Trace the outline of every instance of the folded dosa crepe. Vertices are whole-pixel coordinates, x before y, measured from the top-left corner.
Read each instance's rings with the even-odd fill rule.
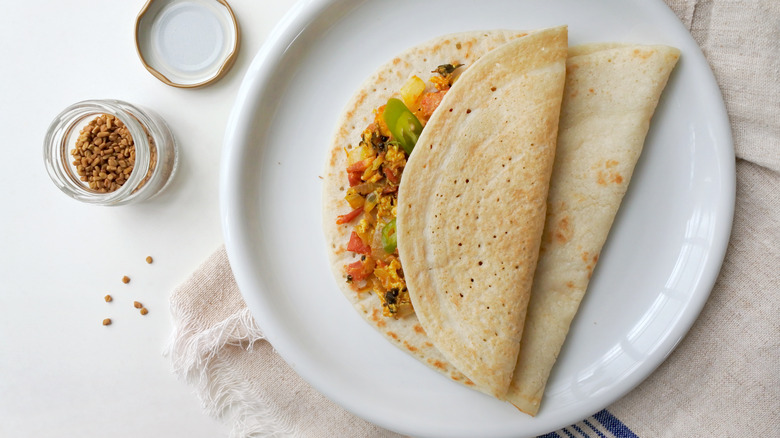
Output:
[[[567,46],[567,28],[561,27],[538,32],[508,43],[486,54],[465,71],[431,118],[406,166],[398,197],[398,236],[399,252],[412,302],[421,324],[437,349],[460,371],[479,387],[499,398],[505,396],[515,366],[544,223],[547,192],[555,152],[557,128],[564,83]]]
[[[382,316],[387,312],[386,303],[371,292],[356,292],[355,285],[351,283],[345,267],[361,259],[360,255],[346,249],[354,223],[336,223],[335,218],[351,210],[344,197],[349,187],[347,180],[348,154],[356,148],[364,128],[375,120],[374,110],[380,107],[413,76],[425,77],[438,63],[466,64],[461,68],[467,70],[478,58],[509,41],[527,35],[523,32],[495,31],[469,32],[444,36],[409,49],[378,69],[358,90],[349,103],[339,122],[332,144],[324,176],[323,207],[324,229],[328,243],[331,266],[344,294],[365,319],[395,345],[446,376],[472,387],[474,383],[449,362],[433,344],[414,313],[393,317]],[[535,394],[541,380],[540,396],[552,363],[547,361],[539,366],[529,366],[531,394]],[[525,383],[517,384],[512,383],[506,398],[528,412],[535,412],[534,408],[524,408],[523,399],[529,386]],[[630,75],[620,78],[625,81],[633,81],[634,77]],[[483,392],[496,393],[484,387],[475,387]],[[598,68],[609,68],[613,65],[608,62]],[[531,342],[527,332],[523,338],[524,342]],[[543,344],[544,333],[536,332]],[[648,69],[644,74],[659,76]],[[560,347],[552,346],[556,356]],[[593,51],[595,46],[591,45],[583,54],[588,50]],[[611,173],[604,173],[603,177],[608,178]],[[515,375],[514,379],[524,378]]]
[[[549,376],[586,289],[643,147],[652,116],[668,78],[680,55],[679,50],[670,47],[611,44],[589,44],[571,48],[567,62],[567,74],[558,135],[558,144],[548,200],[547,218],[518,360],[507,399],[521,410],[532,415],[536,415]]]
[[[475,387],[474,383],[457,370],[435,347],[421,325],[415,313],[394,317],[385,316],[387,308],[380,294],[358,288],[345,268],[360,261],[364,256],[347,249],[353,231],[363,215],[358,216],[349,222],[338,224],[336,218],[350,211],[351,207],[344,198],[350,187],[347,169],[350,165],[348,155],[356,150],[366,127],[375,121],[374,111],[384,105],[390,97],[397,96],[399,91],[414,75],[426,79],[441,63],[464,64],[457,72],[468,69],[480,57],[512,40],[524,37],[529,34],[524,32],[501,30],[461,32],[443,36],[408,49],[382,66],[360,86],[348,104],[338,123],[325,168],[323,190],[323,213],[324,231],[329,247],[328,253],[332,269],[342,291],[361,316],[394,344],[437,371],[470,387]],[[488,88],[484,91],[492,97],[498,95]],[[459,85],[460,77],[455,84]]]

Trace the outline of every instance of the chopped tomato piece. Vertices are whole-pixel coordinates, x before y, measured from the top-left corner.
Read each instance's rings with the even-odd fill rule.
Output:
[[[370,275],[371,272],[366,269],[363,261],[357,261],[346,266],[346,272],[350,280],[355,281],[359,281],[363,280]]]
[[[363,172],[361,171],[359,172],[348,172],[347,174],[350,187],[353,187],[357,185],[362,183],[362,176]]]
[[[347,250],[361,254],[370,255],[371,251],[371,247],[368,245],[366,245],[354,230],[351,234],[350,239],[347,246]]]
[[[400,181],[399,177],[398,177],[394,171],[384,166],[383,170],[385,175],[389,181],[397,185]]]
[[[361,177],[367,168],[371,165],[374,160],[374,156],[366,159],[358,161],[352,164],[347,167],[347,172],[349,183],[351,187],[360,184],[362,181]]]
[[[346,169],[348,173],[355,172],[363,172],[370,166],[374,159],[375,158],[371,157],[366,159],[358,161],[350,165]]]
[[[383,187],[382,194],[384,195],[388,194],[395,193],[398,191],[399,186],[397,185],[389,185],[384,188]]]
[[[362,206],[353,210],[349,213],[343,215],[339,215],[337,220],[336,223],[338,224],[342,224],[347,223],[351,221],[359,215],[363,211],[363,207]]]
[[[440,91],[429,93],[423,95],[420,101],[420,114],[426,119],[430,117],[437,107],[438,107],[447,91],[448,90]]]

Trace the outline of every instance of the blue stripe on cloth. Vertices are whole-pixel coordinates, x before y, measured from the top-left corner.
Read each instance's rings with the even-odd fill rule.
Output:
[[[539,438],[559,438],[563,437],[574,438],[581,436],[587,438],[598,436],[600,438],[640,438],[635,434],[629,428],[616,417],[605,409],[579,423],[536,437]],[[601,431],[606,430],[606,434]],[[591,430],[596,434],[594,436]]]
[[[587,419],[586,419],[582,421],[591,429],[601,438],[606,438],[606,436],[600,431]]]
[[[575,436],[566,428],[561,429],[561,430],[567,437],[571,438],[575,438]]]
[[[603,425],[605,428],[617,438],[638,438],[638,436],[631,431],[626,425],[605,409],[593,415],[593,418]]]
[[[571,426],[569,426],[575,429],[578,433],[587,438],[590,438],[590,435],[584,431],[579,427],[575,424]]]

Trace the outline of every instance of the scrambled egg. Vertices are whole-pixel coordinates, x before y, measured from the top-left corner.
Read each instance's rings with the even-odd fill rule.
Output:
[[[339,223],[347,223],[359,218],[354,226],[347,249],[361,255],[360,260],[345,267],[347,280],[357,292],[374,292],[381,302],[384,316],[399,318],[413,312],[401,264],[398,258],[394,223],[397,213],[397,195],[401,177],[407,160],[407,152],[393,138],[383,118],[385,105],[374,110],[374,121],[362,132],[359,146],[351,151],[346,151],[348,160],[347,172],[350,185],[345,198],[354,211],[339,217]],[[434,70],[440,75],[430,78],[435,90],[426,92],[424,82],[415,76],[404,86],[401,94],[407,106],[431,97],[437,97],[429,110],[435,109],[444,91],[451,86],[454,79],[454,71],[461,65],[444,64]]]

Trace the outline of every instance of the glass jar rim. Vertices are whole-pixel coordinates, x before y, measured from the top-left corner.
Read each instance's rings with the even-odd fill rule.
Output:
[[[44,159],[49,176],[61,190],[70,196],[85,202],[108,205],[117,205],[135,193],[149,170],[151,157],[147,131],[132,112],[144,113],[141,109],[127,102],[113,99],[86,100],[70,105],[54,118],[47,131],[44,143]],[[136,155],[134,167],[124,184],[112,192],[100,192],[90,188],[75,178],[70,160],[69,150],[76,146],[67,144],[73,129],[91,116],[98,116],[104,114],[108,114],[118,118],[127,128],[133,140]]]

